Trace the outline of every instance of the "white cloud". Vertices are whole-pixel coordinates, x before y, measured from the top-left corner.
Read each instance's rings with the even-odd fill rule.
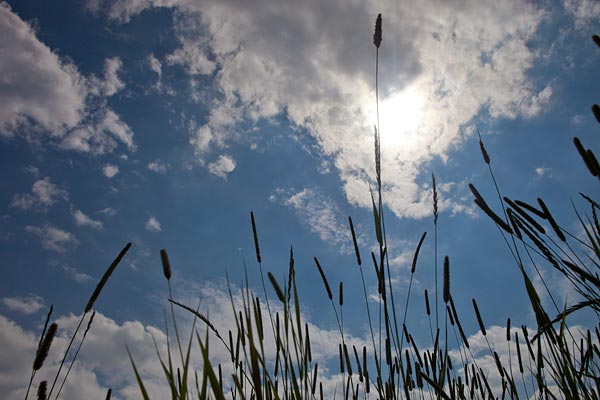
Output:
[[[0,75],[4,77],[0,94],[0,102],[5,105],[0,112],[0,135],[7,137],[18,135],[23,136],[29,141],[37,143],[49,143],[64,149],[100,154],[112,151],[117,144],[110,135],[122,142],[131,150],[135,150],[131,129],[111,110],[106,106],[106,97],[115,94],[125,86],[118,76],[122,63],[118,57],[105,59],[104,80],[99,79],[93,75],[89,77],[82,76],[71,61],[59,58],[51,49],[37,39],[36,34],[32,27],[13,12],[7,2],[1,2],[0,7],[0,46],[3,50],[2,64],[0,62]],[[88,107],[90,102],[93,102],[93,107]]]
[[[67,276],[73,280],[78,283],[86,283],[90,282],[94,280],[94,278],[87,274],[82,272],[75,268],[67,265],[61,264],[56,264],[56,266],[62,270]]]
[[[98,211],[98,213],[105,214],[103,215],[113,216],[117,214],[117,210],[114,209],[109,207],[107,207],[103,209]]]
[[[253,122],[285,113],[293,125],[304,127],[314,137],[326,156],[331,156],[343,182],[347,198],[351,203],[370,207],[366,180],[373,176],[372,128],[374,121],[373,71],[375,50],[371,42],[375,13],[366,2],[349,6],[342,2],[311,1],[284,3],[274,0],[261,0],[251,4],[239,1],[204,1],[120,0],[107,7],[108,16],[123,23],[146,8],[168,6],[175,8],[175,26],[181,47],[171,54],[171,62],[184,64],[192,83],[195,75],[212,71],[212,55],[217,62],[216,84],[220,101],[206,102],[211,108],[207,123],[192,130],[190,139],[199,157],[204,158],[211,145],[220,148],[241,135],[235,124],[242,120]],[[470,135],[465,128],[480,113],[496,118],[528,118],[543,112],[552,95],[552,86],[538,87],[528,74],[539,54],[529,44],[545,14],[540,5],[516,0],[498,2],[493,0],[454,2],[429,0],[397,3],[389,1],[379,5],[384,17],[383,42],[380,51],[380,76],[382,119],[382,157],[387,204],[397,216],[420,217],[429,215],[431,198],[417,181],[423,166],[435,157],[446,159],[450,149]]]
[[[565,0],[564,5],[567,11],[571,14],[574,19],[575,23],[577,27],[582,28],[591,23],[597,21],[600,17],[600,3],[594,0]]]
[[[347,253],[354,251],[347,218],[342,214],[337,205],[332,199],[310,188],[305,188],[299,191],[291,190],[278,189],[270,196],[270,200],[291,208],[295,213],[299,221],[308,229],[312,232],[318,235],[321,240],[331,244],[342,252]]]
[[[78,241],[73,234],[50,225],[44,225],[39,227],[27,225],[24,230],[37,236],[38,236],[42,243],[42,245],[45,249],[62,253],[66,252],[68,247],[74,247],[78,245]]]
[[[37,177],[39,174],[39,169],[36,167],[32,165],[29,165],[24,168],[24,170],[25,172],[34,176],[35,177]]]
[[[76,226],[85,226],[90,227],[94,229],[99,230],[103,228],[102,222],[95,220],[91,219],[88,215],[84,214],[82,211],[77,209],[72,211],[72,214],[75,220]]]
[[[154,83],[154,88],[161,92],[162,88],[162,64],[159,59],[155,57],[154,53],[150,53],[147,58],[147,61],[149,66],[152,71],[156,73],[157,77],[157,80],[155,84]]]
[[[128,346],[145,381],[156,398],[168,398],[170,394],[152,343],[153,336],[157,343],[159,350],[166,354],[166,336],[159,330],[151,326],[146,326],[136,321],[126,321],[121,324],[97,312],[94,320],[78,359],[61,393],[61,399],[70,400],[97,398],[105,398],[108,387],[113,387],[113,397],[129,400],[139,398],[139,390],[124,345]],[[0,354],[0,368],[4,374],[0,382],[0,397],[7,400],[24,399],[27,382],[23,377],[30,376],[31,364],[37,345],[37,333],[28,332],[14,322],[0,315],[0,344],[4,350]],[[43,366],[37,373],[34,388],[43,380],[52,380],[71,335],[81,316],[70,315],[59,317],[56,321],[58,325],[58,333],[52,344],[49,355]]]
[[[152,71],[153,71],[157,74],[159,79],[162,77],[162,64],[152,53],[148,55],[147,60],[150,67]]]
[[[218,159],[214,162],[209,164],[208,167],[209,172],[223,179],[227,179],[227,175],[233,171],[236,167],[236,163],[234,159],[227,155],[220,155]]]
[[[72,150],[85,153],[89,153],[98,155],[112,152],[118,145],[117,140],[126,145],[130,151],[136,151],[136,146],[133,140],[133,133],[127,124],[121,120],[120,116],[110,109],[102,108],[93,117],[93,121],[70,131],[66,135],[59,143],[59,147],[66,150]]]
[[[162,174],[167,173],[166,172],[169,167],[169,165],[162,162],[160,160],[156,160],[156,161],[148,163],[147,166],[148,170],[152,171],[159,174]]]
[[[117,175],[119,172],[119,167],[111,164],[106,164],[103,168],[103,173],[106,177],[110,179]]]
[[[545,167],[539,167],[535,169],[536,174],[541,177],[547,175],[551,173],[551,171],[549,168]]]
[[[3,105],[0,111],[0,135],[11,136],[15,134],[17,127],[29,126],[28,118],[53,135],[58,135],[64,130],[74,127],[80,120],[84,112],[86,90],[83,80],[74,65],[63,61],[35,37],[35,33],[29,25],[13,13],[7,2],[1,2],[0,7],[0,46],[3,50],[2,63],[0,63],[0,74],[3,78],[0,93],[0,101]]]
[[[119,57],[114,57],[105,60],[105,66],[104,70],[105,74],[104,88],[104,94],[107,96],[112,96],[126,86],[120,79],[118,75],[118,71],[122,68],[123,63]]]
[[[6,297],[0,298],[0,303],[5,307],[12,311],[15,311],[27,315],[33,314],[37,312],[45,307],[43,299],[39,296],[35,295],[29,295],[25,297]]]
[[[33,210],[42,212],[46,212],[49,207],[55,204],[60,200],[68,200],[68,193],[67,191],[52,183],[51,178],[45,176],[45,178],[35,181],[32,187],[32,193],[19,194],[15,194],[11,203],[11,207],[15,207],[24,210]]]
[[[158,221],[156,217],[152,216],[147,220],[145,227],[145,229],[151,232],[159,232],[162,230],[160,222]]]
[[[191,40],[180,38],[182,47],[169,54],[166,59],[169,65],[181,65],[185,67],[188,74],[193,75],[206,75],[212,73],[216,66],[214,62],[209,60],[206,55],[206,44],[202,43],[196,43],[192,38]]]

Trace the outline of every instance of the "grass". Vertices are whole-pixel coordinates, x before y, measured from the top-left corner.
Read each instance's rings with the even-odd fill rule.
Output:
[[[227,278],[235,331],[222,332],[200,310],[174,300],[171,284],[171,266],[166,250],[161,250],[162,270],[168,285],[171,323],[165,317],[165,328],[172,326],[172,334],[167,330],[167,353],[162,355],[155,342],[156,354],[172,399],[322,399],[327,396],[345,399],[469,399],[524,398],[597,399],[600,393],[599,330],[579,332],[569,328],[569,317],[574,313],[589,309],[596,325],[600,320],[600,224],[597,216],[600,206],[592,197],[581,193],[591,217],[573,207],[586,237],[581,239],[559,225],[546,203],[540,198],[535,205],[503,196],[493,170],[493,164],[480,135],[479,140],[483,161],[487,166],[502,210],[494,210],[474,185],[469,185],[476,204],[498,228],[499,239],[504,242],[515,263],[515,271],[523,281],[529,303],[536,316],[536,327],[511,327],[511,319],[507,320],[504,345],[491,339],[476,300],[472,299],[473,311],[493,364],[493,369],[486,369],[473,352],[453,300],[450,257],[444,256],[441,289],[437,283],[438,247],[437,243],[438,199],[435,176],[432,176],[432,212],[434,227],[435,293],[424,292],[425,310],[431,341],[427,346],[418,346],[407,323],[414,276],[421,248],[428,234],[424,231],[415,249],[410,271],[408,291],[405,299],[396,298],[390,268],[384,209],[379,121],[374,130],[375,179],[371,193],[374,231],[377,243],[367,262],[363,259],[352,219],[347,219],[363,288],[350,288],[350,293],[362,293],[365,303],[364,315],[368,326],[368,346],[352,343],[344,328],[344,284],[340,282],[335,296],[324,267],[316,256],[314,264],[332,309],[338,332],[339,383],[334,394],[324,392],[319,360],[313,359],[309,325],[303,318],[299,293],[297,289],[293,248],[290,252],[287,280],[280,282],[270,271],[264,274],[257,225],[254,214],[250,214],[257,263],[262,285],[260,294],[255,293],[246,282],[236,296]],[[58,399],[65,382],[93,321],[93,304],[129,248],[129,243],[109,267],[88,302],[48,392],[46,381],[39,383],[38,399]],[[583,300],[574,304],[558,304],[544,277],[543,270],[555,269],[565,277]],[[50,323],[52,307],[41,335],[29,382],[28,396],[37,371],[41,368],[59,326]],[[600,166],[593,152],[575,138],[574,144],[590,174],[600,179]],[[231,375],[223,376],[223,364],[213,364],[210,350],[220,345],[229,354]],[[176,306],[195,316],[188,336],[184,336],[177,325]],[[376,101],[378,110],[378,73],[379,52],[382,41],[382,17],[378,15],[373,41],[376,48]],[[151,398],[132,356],[127,349],[142,398]],[[377,301],[375,307],[370,303],[366,282],[370,279],[377,283]],[[200,352],[202,363],[201,371],[192,370],[190,358],[193,348]],[[541,301],[541,294],[550,297],[552,309],[547,309]],[[532,282],[538,278],[547,293],[539,293]],[[600,122],[600,108],[595,104],[591,110]],[[61,372],[68,359],[70,364],[57,387]],[[87,327],[82,335],[78,332],[86,319]],[[267,285],[272,287],[275,297],[268,296]],[[171,355],[171,342],[177,350],[176,356]],[[204,333],[196,326],[199,322],[205,326]],[[600,47],[600,39],[594,35],[594,40]]]

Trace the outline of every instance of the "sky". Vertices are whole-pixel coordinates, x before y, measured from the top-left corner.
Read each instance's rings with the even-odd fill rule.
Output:
[[[571,142],[575,135],[589,148],[599,149],[598,125],[589,108],[600,101],[600,50],[590,38],[600,32],[600,3],[590,0],[317,1],[241,0],[93,0],[44,2],[24,0],[0,2],[0,255],[4,261],[0,283],[0,349],[0,398],[22,399],[40,330],[51,304],[61,329],[49,363],[56,366],[65,342],[102,273],[127,242],[134,244],[96,302],[97,318],[64,394],[64,399],[101,398],[109,386],[118,400],[140,398],[124,348],[127,343],[155,392],[165,389],[151,336],[165,345],[163,314],[168,293],[160,262],[159,249],[167,248],[173,269],[174,297],[187,304],[196,304],[224,330],[230,325],[226,277],[238,288],[247,270],[250,286],[262,294],[249,213],[255,213],[264,270],[285,281],[291,245],[294,250],[300,300],[324,359],[338,356],[335,318],[312,258],[317,256],[334,287],[343,279],[346,296],[345,326],[358,344],[366,340],[365,303],[347,218],[352,215],[364,260],[376,244],[370,193],[375,177],[373,137],[376,122],[374,22],[378,12],[383,14],[383,41],[379,50],[379,106],[384,209],[392,275],[399,298],[405,298],[414,250],[423,232],[427,231],[413,283],[408,320],[415,338],[426,347],[428,333],[422,291],[435,292],[432,193],[432,173],[439,193],[438,264],[449,255],[453,296],[469,336],[481,339],[470,301],[476,297],[487,325],[501,334],[509,316],[515,326],[535,324],[518,271],[495,225],[475,206],[468,184],[472,182],[497,210],[496,192],[479,149],[478,131],[490,155],[496,179],[504,195],[533,203],[541,196],[563,226],[580,236],[581,232],[570,201],[583,208],[578,192],[594,195],[595,185]],[[576,300],[573,289],[552,270],[542,272],[559,299]],[[376,294],[372,267],[365,267],[368,293]],[[587,318],[575,316],[574,323],[586,326]]]

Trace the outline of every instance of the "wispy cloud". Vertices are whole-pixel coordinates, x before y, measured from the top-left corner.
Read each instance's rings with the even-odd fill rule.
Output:
[[[305,188],[299,191],[279,188],[269,197],[270,201],[278,203],[291,208],[295,213],[299,221],[308,229],[312,232],[318,235],[321,240],[331,244],[345,253],[353,251],[352,242],[346,217],[342,214],[337,205],[331,198],[313,189]]]
[[[87,283],[95,280],[94,278],[87,274],[79,271],[78,269],[64,264],[57,264],[58,268],[60,268],[67,276],[73,280],[78,283]]]
[[[77,209],[72,211],[72,214],[74,218],[75,222],[77,226],[83,226],[90,227],[94,229],[99,230],[103,228],[102,222],[95,220],[91,219],[88,215],[85,214],[80,210]]]
[[[46,212],[48,208],[56,203],[60,200],[64,200],[68,199],[68,192],[52,182],[51,178],[45,176],[45,178],[38,180],[33,184],[31,193],[21,194],[15,194],[11,203],[11,207],[19,208],[23,210],[33,210],[41,212]]]
[[[26,225],[25,231],[35,235],[41,240],[42,245],[45,249],[61,253],[66,252],[67,248],[76,247],[79,243],[75,236],[69,232],[63,230],[50,225],[44,225],[40,227]]]
[[[35,313],[45,307],[43,299],[39,296],[35,295],[29,295],[25,297],[6,297],[0,298],[0,303],[9,310],[18,312],[26,315],[30,315]]]
[[[600,17],[600,5],[597,1],[591,0],[565,0],[564,5],[566,9],[572,16],[577,27],[584,27],[592,22],[597,21]]]
[[[148,163],[147,166],[148,170],[152,171],[159,174],[165,174],[169,167],[169,165],[159,160],[155,160],[155,161]]]
[[[109,216],[113,216],[117,214],[117,210],[113,208],[107,207],[98,211],[98,213],[100,213]]]
[[[152,216],[147,220],[147,221],[145,225],[145,229],[151,232],[159,232],[162,230],[160,222],[158,221],[156,217]]]

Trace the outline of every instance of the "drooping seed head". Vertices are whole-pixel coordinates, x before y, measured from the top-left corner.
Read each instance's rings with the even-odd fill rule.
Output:
[[[352,238],[358,265],[361,266],[361,258],[358,246],[354,228],[353,223],[351,217],[349,217],[349,223],[351,231]]]
[[[489,165],[490,163],[490,158],[488,153],[481,138],[481,136],[479,131],[478,129],[479,143],[481,152],[485,163]]]
[[[270,281],[275,291],[277,296],[282,303],[285,303],[285,297],[276,279],[271,272],[268,272],[267,274]]]
[[[332,292],[326,277],[322,268],[317,258],[315,257],[314,256],[314,260],[326,289],[329,299],[332,300],[333,298]]]
[[[132,244],[128,243],[121,251],[115,259],[108,268],[97,285],[86,306],[84,310],[85,313],[89,312],[93,306],[104,286],[122,259],[130,248]]]
[[[473,305],[476,315],[479,326],[481,331],[484,336],[486,336],[487,333],[486,332],[484,324],[475,299],[473,297],[472,301]]]

